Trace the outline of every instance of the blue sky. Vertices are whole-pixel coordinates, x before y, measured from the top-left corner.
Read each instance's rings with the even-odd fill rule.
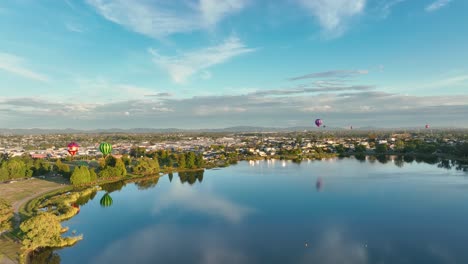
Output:
[[[311,125],[315,118],[322,117],[329,126],[342,127],[378,126],[383,127],[422,126],[429,122],[433,127],[455,126],[468,128],[468,16],[468,2],[460,0],[292,0],[277,1],[257,0],[184,0],[176,1],[154,0],[5,0],[0,3],[0,127],[11,128],[123,128],[144,127],[213,128],[243,125],[286,127]]]

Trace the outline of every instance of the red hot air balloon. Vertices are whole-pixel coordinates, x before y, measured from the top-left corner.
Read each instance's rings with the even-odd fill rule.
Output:
[[[68,151],[68,153],[72,156],[73,156],[77,153],[79,149],[79,145],[77,143],[73,142],[69,143],[67,147]]]
[[[315,122],[316,126],[319,127],[323,124],[323,121],[320,119],[316,119]]]
[[[426,124],[425,127],[427,130],[429,128],[429,124]]]

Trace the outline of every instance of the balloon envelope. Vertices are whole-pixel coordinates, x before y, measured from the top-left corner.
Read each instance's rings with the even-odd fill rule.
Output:
[[[429,126],[427,123],[425,126],[426,129],[430,127]]]
[[[104,142],[100,144],[99,149],[103,155],[107,155],[111,153],[112,151],[112,145],[108,143]]]
[[[320,119],[316,119],[315,122],[316,126],[319,127],[323,124],[323,121]]]
[[[79,145],[77,143],[73,142],[72,142],[67,145],[67,147],[68,153],[73,156],[77,153],[79,149]]]
[[[104,207],[108,207],[112,205],[113,201],[109,194],[107,193],[101,198],[100,203],[100,205]]]

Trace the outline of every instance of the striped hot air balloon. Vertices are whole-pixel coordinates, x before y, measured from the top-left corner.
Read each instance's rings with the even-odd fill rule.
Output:
[[[67,147],[68,153],[72,156],[73,156],[77,153],[79,149],[79,145],[77,143],[73,142],[72,142],[67,145]]]
[[[112,205],[113,201],[109,194],[107,193],[101,198],[100,203],[100,205],[104,207],[108,207]]]
[[[100,150],[102,154],[106,156],[112,152],[112,145],[108,143],[104,142],[99,145],[99,150]]]

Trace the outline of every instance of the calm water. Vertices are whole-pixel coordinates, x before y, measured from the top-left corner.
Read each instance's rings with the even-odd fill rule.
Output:
[[[333,160],[296,163],[279,161],[244,162],[228,168],[207,171],[202,175],[173,175],[172,182],[167,175],[156,181],[109,186],[113,202],[110,207],[102,207],[99,200],[106,192],[102,191],[82,207],[78,215],[64,224],[85,237],[76,246],[56,251],[63,263],[325,263],[425,263],[468,263],[468,173],[453,169],[446,169],[425,163],[381,162],[361,162],[354,159]]]

